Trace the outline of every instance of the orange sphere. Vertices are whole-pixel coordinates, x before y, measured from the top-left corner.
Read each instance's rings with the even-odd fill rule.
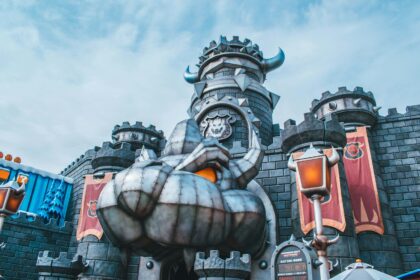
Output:
[[[10,161],[11,161],[13,157],[12,156],[11,154],[7,154],[5,157],[5,160]]]
[[[21,163],[21,158],[19,157],[15,157],[13,161],[16,163]]]

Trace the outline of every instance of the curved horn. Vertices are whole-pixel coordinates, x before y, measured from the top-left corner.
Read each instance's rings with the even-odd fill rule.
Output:
[[[339,161],[340,157],[338,153],[334,147],[332,147],[332,155],[329,157],[327,157],[329,165],[329,166],[333,166],[334,165]]]
[[[191,73],[189,67],[188,65],[184,73],[184,79],[189,83],[195,83],[199,81],[198,73]]]
[[[264,153],[259,142],[258,138],[254,129],[251,129],[252,133],[250,141],[250,146],[249,150],[242,159],[235,160],[229,162],[229,168],[237,182],[240,187],[245,188],[250,181],[257,175],[261,165],[263,159]]]
[[[274,57],[267,59],[263,59],[262,63],[262,67],[264,72],[267,73],[281,66],[283,63],[285,59],[285,55],[282,49],[280,47],[278,53]]]
[[[329,240],[328,239],[328,244],[331,245],[337,243],[340,237],[340,236],[337,232],[337,234],[333,239]]]
[[[296,171],[296,164],[293,158],[293,157],[292,153],[289,158],[288,163],[287,165],[290,170],[295,171]]]

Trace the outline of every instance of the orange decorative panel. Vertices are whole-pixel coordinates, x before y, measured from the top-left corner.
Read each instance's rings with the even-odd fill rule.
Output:
[[[208,168],[205,168],[194,173],[214,183],[217,181],[217,175],[214,169],[210,167],[206,167]]]
[[[10,172],[10,171],[6,169],[1,169],[0,167],[0,181],[5,181],[9,178]]]

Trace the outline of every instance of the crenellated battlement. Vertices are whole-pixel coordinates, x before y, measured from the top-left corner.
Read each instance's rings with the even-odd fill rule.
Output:
[[[50,279],[56,277],[60,279],[72,279],[76,276],[83,271],[87,269],[88,265],[79,254],[72,259],[68,258],[68,252],[60,252],[58,257],[56,258],[53,257],[53,253],[50,251],[40,251],[36,263],[36,267],[40,277],[39,279]]]
[[[114,143],[107,141],[108,142],[103,142],[102,146],[96,153],[91,162],[93,168],[95,173],[99,172],[103,170],[107,169],[118,171],[126,168],[133,164],[135,159],[135,153],[136,149],[134,149],[131,143],[124,142],[120,142]]]
[[[296,121],[291,119],[287,120],[284,124],[284,129],[281,134],[282,138],[282,149],[286,154],[308,146],[311,142],[314,145],[343,147],[346,143],[346,137],[344,128],[340,123],[336,115],[328,115],[325,119],[321,120],[316,118],[313,113],[309,112],[304,114],[304,119],[300,124],[296,125]]]
[[[144,146],[149,149],[153,149],[158,155],[165,144],[165,139],[164,134],[162,130],[157,130],[154,125],[150,125],[147,127],[143,126],[142,122],[137,122],[132,125],[128,122],[123,122],[122,125],[116,125],[112,132],[112,138],[114,143],[130,143],[134,151]]]
[[[220,36],[219,42],[211,41],[208,47],[205,47],[197,65],[198,69],[198,73],[191,73],[188,66],[183,76],[188,83],[196,83],[202,80],[213,79],[219,70],[224,69],[219,76],[231,76],[240,72],[247,73],[248,76],[252,77],[262,83],[265,79],[267,73],[281,66],[285,59],[284,52],[280,49],[274,57],[270,58],[264,58],[262,52],[257,44],[253,44],[251,40],[247,39],[241,41],[238,36],[233,36],[232,40],[227,40],[226,36]],[[232,71],[226,71],[226,69],[230,69]]]
[[[217,279],[224,280],[222,279],[239,280],[246,279],[251,271],[251,258],[249,254],[245,254],[241,255],[241,253],[237,251],[232,251],[227,259],[222,259],[219,255],[219,250],[211,250],[209,256],[206,258],[205,252],[197,252],[194,266],[194,270],[199,277],[199,279]]]
[[[100,148],[101,147],[96,146],[95,148],[87,150],[84,154],[81,155],[75,160],[66,167],[59,173],[61,174],[68,174],[78,167],[83,162],[92,160],[96,153]]]
[[[413,106],[408,106],[406,107],[406,111],[403,113],[398,112],[397,108],[389,108],[388,111],[387,115],[379,117],[379,121],[383,121],[397,119],[403,118],[416,116],[420,116],[420,105],[411,105]]]
[[[344,123],[346,126],[357,125],[375,125],[378,116],[378,112],[380,108],[376,106],[376,102],[373,93],[369,91],[365,92],[363,88],[358,86],[353,89],[355,90],[349,90],[345,87],[339,87],[337,92],[333,93],[327,91],[322,94],[321,99],[314,99],[312,102],[311,110],[319,119],[323,119],[328,115],[333,114],[338,116],[339,121]]]
[[[157,137],[159,137],[163,138],[164,134],[162,130],[157,130],[155,126],[154,125],[144,126],[142,122],[136,121],[135,124],[131,125],[130,122],[124,122],[120,125],[115,125],[115,126],[112,132],[112,135],[115,135],[121,132],[128,131],[136,131],[148,133]]]

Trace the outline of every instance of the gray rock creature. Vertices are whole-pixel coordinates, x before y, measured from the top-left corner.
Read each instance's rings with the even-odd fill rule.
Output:
[[[213,138],[203,138],[195,121],[190,119],[177,124],[160,158],[138,161],[129,168],[117,174],[113,180],[107,184],[100,196],[97,207],[97,214],[106,235],[114,244],[140,251],[144,256],[156,256],[177,248],[189,252],[191,256],[195,250],[216,249],[223,251],[237,250],[257,256],[264,247],[266,218],[263,203],[256,195],[246,189],[247,184],[257,175],[263,155],[258,139],[253,130],[250,148],[243,158],[232,160],[229,151]]]

